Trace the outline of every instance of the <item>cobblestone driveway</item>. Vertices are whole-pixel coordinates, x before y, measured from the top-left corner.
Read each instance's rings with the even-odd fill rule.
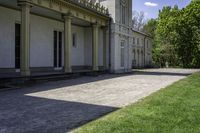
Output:
[[[0,133],[23,133],[27,132],[34,133],[63,133],[86,123],[110,112],[123,107],[140,99],[172,83],[181,79],[198,70],[172,69],[151,69],[145,70],[133,74],[115,75],[104,75],[96,77],[84,77],[76,79],[62,81],[50,82],[27,88],[3,92],[0,92]]]

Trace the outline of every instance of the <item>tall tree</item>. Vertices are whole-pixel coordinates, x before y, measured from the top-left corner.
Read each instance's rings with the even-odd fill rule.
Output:
[[[141,12],[133,11],[132,24],[133,28],[138,31],[142,31],[143,30],[143,26],[144,26],[146,21],[144,12]]]
[[[181,11],[181,14],[179,18],[177,26],[176,31],[178,35],[176,41],[175,39],[177,52],[180,58],[181,63],[183,67],[200,67],[200,1],[198,0],[193,0],[188,6]]]
[[[157,19],[151,19],[149,20],[148,20],[146,24],[145,24],[143,28],[143,32],[147,33],[148,34],[152,37],[156,36],[155,35],[155,33],[157,26],[157,22],[158,24]]]
[[[170,7],[168,6],[159,11],[159,16],[155,23],[154,20],[149,21],[144,27],[144,29],[154,37],[153,58],[155,62],[161,66],[165,66],[165,62],[169,62],[169,65],[174,66],[178,66],[190,68],[193,67],[200,67],[200,0],[192,0],[190,4],[185,8],[181,9],[178,8],[178,6]],[[156,22],[156,27],[155,25]]]
[[[160,59],[157,59],[161,66],[164,66],[166,61],[167,62],[168,62],[170,66],[174,66],[178,65],[178,58],[177,54],[175,50],[175,41],[177,37],[177,34],[175,30],[177,21],[180,15],[180,11],[177,5],[173,7],[168,6],[166,7],[162,7],[164,8],[160,11],[159,12],[158,23],[157,28],[155,32],[155,40],[157,44],[156,47],[157,53],[158,55],[156,56]]]

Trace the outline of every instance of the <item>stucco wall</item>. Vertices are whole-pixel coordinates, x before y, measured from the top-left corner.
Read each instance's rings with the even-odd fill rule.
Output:
[[[92,28],[88,27],[90,28],[85,28],[85,32],[84,37],[85,35],[85,39],[84,43],[85,41],[85,46],[84,50],[85,52],[85,56],[84,57],[85,61],[84,61],[86,66],[92,66]]]
[[[50,66],[53,67],[53,31],[56,30],[64,32],[64,23],[57,21],[32,15],[31,22],[31,48],[31,66],[34,67],[46,67]],[[85,65],[85,60],[87,60],[87,58],[84,58],[85,53],[84,49],[85,45],[85,43],[89,43],[86,41],[88,40],[84,38],[85,30],[84,32],[84,27],[76,26],[72,26],[72,33],[75,33],[76,35],[76,47],[74,47],[72,46],[71,58],[72,66],[81,66]],[[64,33],[63,36],[63,44],[62,48],[64,48]],[[64,51],[63,52],[63,58],[64,60]],[[35,51],[37,51],[37,54],[35,54]],[[63,63],[62,63],[64,66],[64,61],[63,59]],[[38,50],[36,49],[41,48]],[[91,45],[90,42],[89,45]]]
[[[84,33],[85,41],[84,40],[85,44],[84,51],[85,51],[84,56],[85,54],[84,59],[85,61],[84,62],[86,66],[92,66],[92,28],[88,27],[90,28],[85,28],[84,31],[85,35]],[[104,41],[103,34],[103,30],[101,29],[99,29],[99,38],[98,53],[98,58],[99,66],[103,66],[103,45]]]
[[[53,46],[54,48],[53,39],[54,41],[53,34],[54,36],[53,31],[55,30],[64,32],[64,24],[61,22],[39,16],[31,15],[30,34],[30,67],[53,67]]]
[[[98,58],[99,66],[103,66],[103,45],[105,37],[104,39],[103,36],[103,31],[101,28],[99,31],[99,45],[98,50],[99,48],[98,53]]]
[[[63,49],[64,47],[64,23],[56,20],[31,14],[30,19],[30,67],[53,67],[53,31],[55,30],[63,32]],[[15,22],[20,23],[21,19],[21,12],[19,11],[3,7],[0,6],[0,18],[2,18],[0,22],[0,60],[0,68],[15,68]],[[72,48],[72,53],[71,58],[72,62],[72,66],[82,66],[86,65],[88,66],[92,66],[92,28],[78,26],[72,25],[72,33],[76,33],[77,37],[77,46]],[[103,32],[104,31],[100,30],[99,34],[99,65],[102,66],[103,64]],[[64,50],[63,52],[63,60],[64,58]],[[64,59],[63,64],[64,66]]]
[[[0,6],[0,41],[0,68],[14,68],[15,66],[15,23],[18,22],[16,23],[20,22],[20,12],[6,8]]]
[[[72,57],[71,59],[73,67],[74,66],[81,66],[85,65],[85,61],[83,60],[85,60],[84,55],[85,57],[84,50],[85,45],[84,38],[85,40],[84,36],[85,32],[84,33],[84,28],[82,27],[72,26],[72,33],[75,33],[77,37],[77,42],[76,47],[72,47],[72,53],[71,57]]]

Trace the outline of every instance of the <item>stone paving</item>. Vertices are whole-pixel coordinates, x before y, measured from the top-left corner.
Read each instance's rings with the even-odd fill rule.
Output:
[[[0,92],[0,133],[62,133],[67,132],[88,122],[123,107],[149,95],[154,92],[173,83],[174,82],[184,78],[194,72],[200,71],[199,70],[189,69],[146,69],[130,74],[103,75],[96,77],[84,77],[76,79],[51,82],[41,84],[26,88],[15,90]]]

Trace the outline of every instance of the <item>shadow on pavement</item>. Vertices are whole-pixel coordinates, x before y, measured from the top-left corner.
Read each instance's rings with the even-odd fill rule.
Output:
[[[35,133],[63,133],[67,132],[88,122],[96,119],[110,112],[117,110],[117,108],[105,106],[95,105],[83,103],[55,100],[28,96],[12,93],[10,90],[10,94],[1,93],[0,98],[0,133],[30,133],[28,132]]]

